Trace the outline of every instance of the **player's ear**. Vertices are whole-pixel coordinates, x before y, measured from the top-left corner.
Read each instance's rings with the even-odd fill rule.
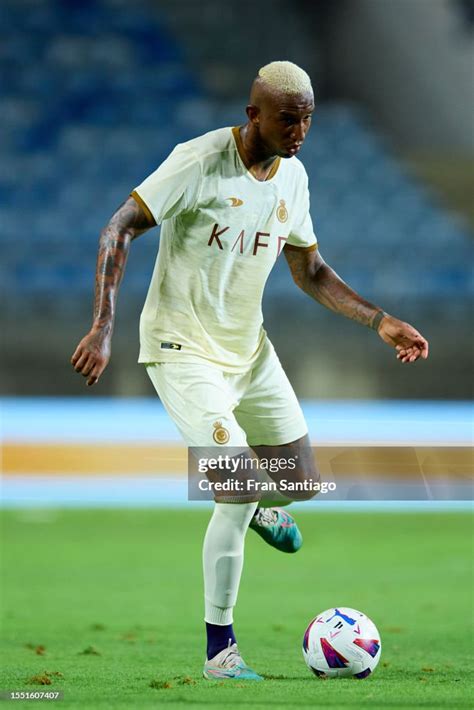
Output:
[[[258,107],[252,104],[249,104],[246,108],[246,112],[249,119],[252,123],[257,124],[259,123],[259,114],[260,112]]]

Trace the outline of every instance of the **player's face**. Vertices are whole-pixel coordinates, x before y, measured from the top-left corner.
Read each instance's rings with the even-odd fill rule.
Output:
[[[259,136],[269,155],[274,155],[284,158],[288,158],[297,154],[301,148],[311,124],[311,117],[314,110],[314,100],[311,94],[304,94],[295,96],[270,96],[267,101],[263,102],[256,118]]]

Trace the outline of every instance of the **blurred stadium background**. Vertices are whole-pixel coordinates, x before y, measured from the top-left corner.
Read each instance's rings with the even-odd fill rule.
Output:
[[[68,707],[151,707],[183,699],[208,707],[241,705],[302,704],[341,707],[426,706],[467,707],[472,577],[467,556],[471,545],[472,443],[471,391],[474,108],[473,69],[474,8],[471,0],[110,0],[0,0],[0,196],[2,379],[0,395],[2,460],[2,554],[2,676],[5,689],[32,689],[31,681],[65,689]],[[264,298],[265,325],[302,403],[325,478],[352,482],[340,501],[320,498],[297,513],[306,543],[298,556],[279,556],[249,534],[238,614],[241,643],[267,678],[264,689],[212,688],[197,679],[202,664],[201,541],[208,515],[187,502],[185,449],[137,360],[138,321],[159,243],[159,229],[134,242],[120,295],[111,364],[96,388],[88,389],[69,364],[71,353],[90,326],[98,234],[112,212],[177,143],[214,128],[244,122],[248,88],[258,67],[276,58],[299,62],[313,78],[318,108],[301,156],[310,177],[312,213],[323,256],[352,286],[390,312],[413,323],[431,342],[430,360],[404,367],[374,334],[320,308],[295,288],[283,258],[272,275]],[[385,657],[369,686],[319,684],[306,673],[299,647],[305,623],[319,610],[340,603],[362,609],[380,624]],[[284,579],[285,609],[276,590]]]
[[[455,445],[470,443],[470,419],[464,400],[470,399],[472,354],[472,256],[474,216],[472,193],[474,92],[472,78],[474,14],[472,1],[460,0],[242,0],[238,4],[212,0],[3,0],[0,7],[1,114],[0,233],[3,254],[0,279],[2,302],[4,458],[6,500],[27,499],[7,486],[33,474],[115,472],[122,467],[103,446],[90,458],[94,445],[129,443],[127,473],[154,470],[143,458],[157,455],[157,445],[178,441],[164,418],[143,368],[137,365],[139,319],[159,241],[159,229],[134,242],[120,295],[112,360],[98,387],[90,391],[73,371],[68,358],[90,325],[98,232],[129,192],[166,157],[175,144],[217,127],[242,123],[250,84],[258,67],[274,59],[290,59],[304,66],[313,78],[318,108],[301,156],[310,177],[312,213],[323,256],[354,288],[390,312],[413,323],[431,341],[431,359],[411,367],[403,367],[374,335],[314,304],[294,287],[283,259],[273,271],[265,296],[265,324],[298,395],[307,401],[314,440],[319,444],[358,440],[363,442]],[[316,409],[313,401],[343,400],[338,410]]]

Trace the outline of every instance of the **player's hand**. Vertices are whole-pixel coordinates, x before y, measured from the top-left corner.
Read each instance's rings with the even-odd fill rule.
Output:
[[[81,340],[72,356],[71,361],[75,371],[87,378],[86,385],[91,386],[98,382],[99,378],[106,367],[109,361],[111,353],[111,337],[110,333],[100,328],[93,327],[87,335]]]
[[[427,359],[429,351],[428,341],[414,328],[409,324],[399,320],[386,314],[379,324],[378,333],[382,340],[393,347],[397,350],[397,358],[403,363],[410,363],[414,362],[420,358]]]

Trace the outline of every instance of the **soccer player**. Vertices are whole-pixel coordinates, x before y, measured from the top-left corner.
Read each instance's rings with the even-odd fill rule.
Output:
[[[428,357],[428,343],[417,330],[360,297],[325,263],[319,251],[309,212],[308,177],[297,157],[311,124],[315,98],[308,74],[293,63],[278,60],[261,68],[252,86],[245,125],[221,128],[177,146],[166,160],[130,194],[101,233],[97,265],[93,324],[88,334],[81,340],[72,357],[72,366],[94,386],[109,362],[117,296],[131,242],[153,226],[162,224],[159,252],[140,322],[140,355],[158,395],[189,447],[223,446],[259,448],[290,447],[304,462],[296,476],[314,475],[314,464],[305,453],[309,447],[307,428],[299,404],[262,325],[261,300],[265,282],[280,252],[284,253],[296,285],[322,305],[369,328],[395,349],[402,364]],[[208,678],[261,680],[260,676],[244,663],[237,646],[232,624],[243,562],[244,539],[249,525],[277,549],[293,553],[301,546],[301,536],[292,516],[278,508],[259,508],[258,495],[217,499],[204,541],[203,556],[207,653],[203,676]]]

